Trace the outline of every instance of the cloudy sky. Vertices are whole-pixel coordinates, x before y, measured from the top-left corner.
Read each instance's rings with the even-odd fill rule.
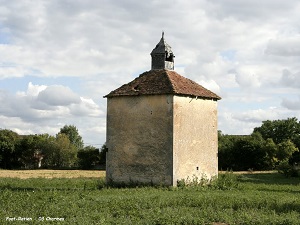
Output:
[[[21,134],[46,133],[54,135],[66,124],[76,125],[86,145],[93,145],[99,147],[105,142],[106,99],[102,97],[121,85],[130,81],[141,73],[150,69],[151,63],[150,53],[160,39],[162,30],[165,30],[165,39],[172,47],[175,57],[175,70],[220,95],[223,99],[218,102],[219,128],[225,134],[248,134],[264,120],[285,119],[289,117],[300,117],[300,2],[296,0],[283,1],[279,0],[168,0],[161,1],[115,0],[0,0],[0,128],[13,130]]]

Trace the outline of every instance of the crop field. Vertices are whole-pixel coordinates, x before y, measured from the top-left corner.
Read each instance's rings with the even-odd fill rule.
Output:
[[[13,178],[27,179],[30,178],[81,178],[101,178],[105,177],[105,171],[93,170],[48,170],[44,169],[38,170],[1,170],[0,168],[0,178],[6,177]]]
[[[89,224],[193,224],[211,224],[215,225],[236,224],[253,224],[257,225],[284,224],[293,224],[298,225],[300,220],[300,178],[287,178],[277,173],[239,174],[221,174],[220,179],[208,186],[204,186],[156,187],[144,187],[116,188],[106,187],[104,183],[104,173],[100,171],[84,171],[78,176],[64,176],[56,177],[53,172],[52,178],[45,178],[39,175],[25,179],[21,175],[1,176],[0,181],[0,224],[78,224],[82,225]],[[98,176],[92,176],[88,173],[84,176],[84,172],[95,172]],[[65,173],[70,174],[75,171],[65,171]],[[8,171],[0,171],[2,175]],[[45,170],[45,177],[51,177],[47,175]]]

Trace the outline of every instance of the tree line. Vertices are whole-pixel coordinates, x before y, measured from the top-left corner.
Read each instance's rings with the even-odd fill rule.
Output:
[[[104,167],[105,161],[105,156],[106,148],[104,143],[101,149],[91,146],[84,147],[83,141],[77,129],[74,125],[66,125],[54,136],[47,134],[20,135],[10,130],[4,129],[0,129],[0,168],[5,169],[23,169],[46,168],[60,169],[65,168],[73,168],[90,169],[101,166]]]
[[[299,175],[300,153],[299,151],[300,147],[300,123],[297,118],[294,117],[282,120],[263,121],[261,126],[254,129],[251,135],[225,135],[220,131],[218,132],[219,144],[219,169],[231,169],[235,171],[246,170],[272,170],[276,169],[287,175]]]
[[[299,174],[300,157],[300,123],[296,117],[282,120],[263,121],[261,127],[255,127],[251,135],[229,135],[218,132],[219,169],[239,171],[244,170],[272,170],[277,169],[288,175],[295,175]],[[0,129],[0,168],[7,169],[22,169],[45,168],[51,168],[55,169],[62,168],[73,168],[90,169],[99,167],[105,168],[106,155],[107,149],[104,143],[100,150],[92,146],[88,146],[84,147],[83,141],[76,127],[72,125],[65,125],[54,137],[48,134],[20,135],[10,130]]]

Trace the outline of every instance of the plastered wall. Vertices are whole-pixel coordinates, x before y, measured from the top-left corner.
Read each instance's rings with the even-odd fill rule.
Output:
[[[177,180],[191,178],[196,175],[200,179],[204,174],[209,178],[218,174],[218,160],[217,153],[218,149],[217,124],[217,102],[212,100],[206,100],[180,96],[164,95],[146,95],[144,96],[129,96],[108,98],[107,111],[107,145],[108,149],[106,174],[108,182],[126,183],[137,182],[170,185],[177,185]]]
[[[217,155],[218,149],[217,122],[217,102],[212,100],[207,100],[178,96],[174,96],[174,126],[173,130],[174,134],[173,144],[174,142],[173,159],[174,168],[173,175],[173,184],[176,184],[177,180],[190,178],[191,180],[194,176],[201,178],[204,174],[209,178],[218,174],[218,159]]]
[[[135,182],[151,183],[156,184],[172,185],[172,174],[173,168],[172,164],[173,128],[172,124],[173,122],[173,96],[162,95],[148,96],[129,96],[108,98],[107,109],[107,145],[108,149],[107,160],[107,169],[106,174],[108,182],[126,183]]]

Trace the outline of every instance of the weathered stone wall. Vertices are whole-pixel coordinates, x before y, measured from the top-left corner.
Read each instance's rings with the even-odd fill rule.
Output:
[[[191,180],[195,176],[200,178],[204,175],[209,178],[218,174],[218,159],[217,155],[218,149],[217,122],[217,102],[212,100],[207,100],[178,96],[174,96],[174,138],[173,142],[174,144],[173,161],[174,165],[173,178],[173,184],[176,184],[177,180],[190,178]]]
[[[107,107],[107,145],[108,149],[106,174],[108,182],[122,182],[126,183],[135,182],[151,183],[156,184],[172,185],[172,177],[173,169],[172,165],[173,127],[173,96],[159,95],[147,96],[129,96],[108,98]]]

